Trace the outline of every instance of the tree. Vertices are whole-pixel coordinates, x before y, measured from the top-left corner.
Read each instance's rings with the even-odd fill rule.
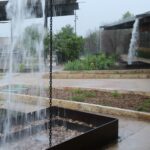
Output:
[[[67,25],[61,29],[61,31],[54,35],[54,48],[58,56],[58,61],[62,63],[64,62],[71,61],[72,61],[79,58],[80,52],[82,51],[83,47],[83,43],[84,41],[82,37],[81,36],[77,36],[74,32],[72,27],[69,25]]]
[[[40,43],[44,44],[42,48],[43,48],[42,51],[42,55],[44,55],[44,61],[45,63],[48,55],[49,49],[49,35],[47,30],[45,30],[44,34],[42,29],[41,31],[42,26],[40,27],[35,24],[35,26],[33,23],[33,25],[26,28],[23,34],[22,44],[23,46],[31,56],[35,56],[37,52],[36,53],[37,45],[37,44],[41,44]]]
[[[33,56],[36,54],[36,46],[37,46],[36,44],[40,42],[42,39],[41,34],[38,29],[37,25],[34,25],[27,27],[24,32],[23,36],[22,43],[25,49]]]
[[[44,60],[46,64],[46,60],[48,57],[49,53],[49,49],[50,37],[48,31],[47,31],[44,38]]]
[[[122,19],[122,20],[130,18],[134,16],[134,14],[133,14],[128,11],[127,12],[123,14]]]

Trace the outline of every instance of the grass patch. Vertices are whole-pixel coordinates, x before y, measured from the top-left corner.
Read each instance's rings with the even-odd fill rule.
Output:
[[[92,91],[83,91],[86,93],[84,93],[86,97],[90,97],[93,98],[91,97],[96,97],[96,92]]]
[[[118,91],[114,91],[111,93],[112,97],[117,98],[121,96],[120,92],[119,94]]]
[[[96,97],[96,92],[92,91],[87,91],[79,89],[73,89],[72,91],[71,89],[72,96],[72,100],[75,101],[79,101],[83,102],[86,98],[89,98]]]
[[[92,91],[87,91],[79,89],[74,89],[70,92],[73,94],[80,95],[81,94],[86,96],[84,97],[96,97],[96,92]]]
[[[70,93],[75,94],[83,94],[83,90],[79,89],[74,89],[70,91],[72,92]]]
[[[74,95],[76,96],[72,96],[72,100],[75,101],[80,102],[84,102],[86,98],[84,95]]]
[[[136,109],[139,111],[141,111],[150,112],[150,99],[148,99],[144,100],[144,102]]]

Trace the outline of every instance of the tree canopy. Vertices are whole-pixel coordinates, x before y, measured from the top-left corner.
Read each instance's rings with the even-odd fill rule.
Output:
[[[23,36],[22,43],[25,49],[29,51],[31,55],[35,55],[36,53],[36,43],[37,43],[41,42],[39,41],[42,40],[41,33],[39,31],[37,26],[36,25],[32,25],[32,26],[27,27],[24,32]]]
[[[124,13],[122,17],[122,19],[127,19],[134,16],[135,15],[128,11]]]
[[[67,25],[61,29],[58,33],[54,35],[54,49],[56,52],[58,56],[58,59],[61,63],[69,61],[72,61],[79,58],[80,53],[83,49],[83,45],[84,41],[82,37],[81,36],[77,36],[74,32],[72,27],[69,25]]]

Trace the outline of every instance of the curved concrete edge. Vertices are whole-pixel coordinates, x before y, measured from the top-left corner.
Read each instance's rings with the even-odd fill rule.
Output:
[[[123,74],[128,73],[126,74],[131,73],[150,73],[150,69],[125,69],[123,70],[86,70],[72,71],[57,71],[53,73],[57,74],[66,73],[72,74],[77,73],[85,73],[94,74],[92,73],[97,74],[114,74],[118,73]]]
[[[118,92],[120,94],[133,94],[137,95],[150,96],[150,92],[140,91],[134,91],[128,90],[116,89],[106,88],[102,89],[94,88],[90,88],[76,87],[54,87],[54,89],[70,90],[76,90],[77,89],[91,91],[107,92]]]
[[[117,116],[128,117],[137,119],[146,121],[150,121],[150,113],[134,111],[130,110],[123,109],[112,107],[105,106],[92,104],[77,102],[62,100],[55,99],[53,102],[54,105],[59,106],[66,108],[77,110],[85,111],[88,112],[97,113],[101,113],[107,115],[113,115]]]
[[[84,73],[80,73],[78,74],[53,74],[53,79],[149,79],[150,77],[150,75],[148,74],[92,74]],[[43,76],[44,79],[47,79],[48,77],[49,76],[45,77],[47,76]]]
[[[92,104],[77,102],[64,100],[58,99],[53,99],[53,106],[59,106],[64,108],[68,108],[70,109],[83,111],[95,113],[100,113],[106,115],[113,115],[117,116],[128,117],[137,119],[145,121],[150,121],[150,113],[134,111],[130,110],[123,109],[112,107],[105,106]],[[37,104],[37,100],[41,100],[40,104],[46,108],[50,107],[49,106],[49,98],[26,95],[16,94],[11,94],[12,101],[18,102],[22,102],[28,104],[35,105]],[[8,94],[9,93],[0,93],[0,99],[2,99],[7,98]]]
[[[150,77],[150,69],[136,69],[134,70],[101,70],[85,71],[68,71],[54,72],[53,75],[53,79],[108,79],[106,78],[119,79],[149,79]],[[44,77],[42,78],[47,79],[48,77],[48,73],[42,76]]]

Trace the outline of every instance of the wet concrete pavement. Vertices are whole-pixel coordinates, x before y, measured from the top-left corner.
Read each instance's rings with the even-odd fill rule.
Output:
[[[132,119],[128,118],[118,117],[117,116],[115,117],[119,119],[119,137],[118,142],[117,144],[113,144],[104,149],[106,150],[150,150],[150,122],[148,122],[137,120]],[[114,117],[116,116],[111,116]]]
[[[102,90],[100,89],[113,90],[118,90],[133,91],[150,92],[150,79],[53,79],[53,87],[71,87],[88,88],[97,89]],[[20,84],[35,85],[39,85],[40,79],[39,81],[39,76],[38,74],[34,74],[30,73],[32,74],[16,74],[13,79],[12,84]],[[42,79],[41,84],[42,82],[43,86],[48,87],[49,83],[48,79]],[[1,80],[0,81],[0,85],[2,85],[6,84],[6,82]]]
[[[86,88],[99,89],[116,90],[122,90],[133,91],[137,91],[150,92],[150,79],[70,79],[54,79],[54,86],[57,87],[75,87]]]

